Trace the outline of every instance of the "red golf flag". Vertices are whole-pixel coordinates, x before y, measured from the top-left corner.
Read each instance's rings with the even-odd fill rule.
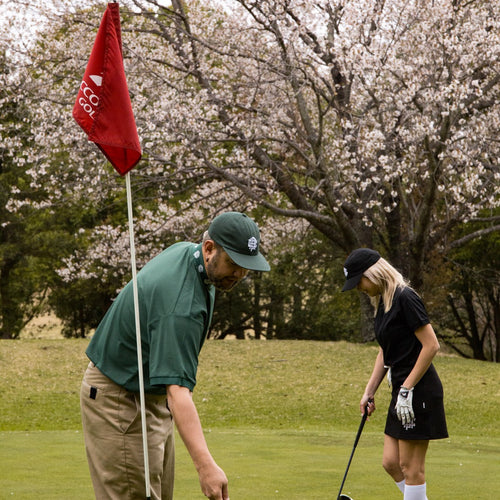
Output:
[[[87,134],[89,139],[97,145],[120,175],[124,175],[138,163],[141,157],[141,149],[127,85],[123,64],[119,7],[118,3],[109,3],[103,16],[73,110],[73,117]]]

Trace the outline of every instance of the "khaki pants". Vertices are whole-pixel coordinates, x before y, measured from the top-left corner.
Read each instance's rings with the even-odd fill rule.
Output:
[[[94,489],[97,500],[144,500],[146,497],[140,403],[139,394],[129,392],[106,377],[94,365],[90,363],[83,378],[80,395],[83,430],[87,457]],[[174,438],[172,417],[167,407],[166,394],[161,396],[146,394],[145,399],[151,491],[151,498],[155,500],[172,500],[174,480]]]

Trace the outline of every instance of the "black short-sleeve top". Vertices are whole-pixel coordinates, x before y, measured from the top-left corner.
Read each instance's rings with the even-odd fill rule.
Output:
[[[386,314],[381,300],[375,319],[374,327],[376,338],[383,351],[384,357],[384,364],[391,367],[398,366],[413,366],[423,346],[414,333],[417,329],[429,323],[429,318],[423,302],[416,292],[409,287],[398,287],[395,292],[391,309]]]

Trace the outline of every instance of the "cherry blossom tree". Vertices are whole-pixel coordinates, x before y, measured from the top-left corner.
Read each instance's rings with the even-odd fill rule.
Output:
[[[227,207],[259,214],[265,243],[270,249],[282,245],[282,238],[273,239],[273,216],[306,222],[331,243],[331,257],[342,260],[354,247],[367,245],[377,248],[405,273],[416,287],[423,290],[429,265],[463,243],[453,237],[456,226],[487,220],[480,232],[468,232],[469,239],[499,230],[499,217],[494,215],[499,204],[500,8],[499,2],[447,0],[230,0],[223,2],[128,0],[122,2],[122,24],[126,72],[145,157],[133,175],[136,221],[146,229],[139,244],[141,260],[151,256],[168,234],[198,234],[210,216]],[[77,3],[60,0],[44,15],[48,22],[29,48],[20,47],[19,66],[25,100],[32,104],[32,132],[38,140],[16,158],[29,164],[33,187],[50,186],[44,204],[63,199],[84,208],[98,205],[105,213],[124,192],[121,182],[92,145],[87,145],[71,118],[71,110],[102,10],[102,2],[85,2],[85,11]],[[124,267],[125,223],[114,219],[111,229],[105,224],[84,229],[93,243],[85,257],[69,259],[60,274],[67,279]]]
[[[498,127],[500,33],[498,3],[448,1],[278,1],[258,2],[242,0],[230,3],[224,17],[201,4],[173,1],[170,9],[141,13],[157,27],[143,30],[156,39],[156,51],[143,58],[144,72],[153,67],[169,73],[165,100],[148,109],[164,123],[160,133],[165,148],[155,143],[154,153],[164,166],[182,158],[182,166],[229,182],[255,203],[281,215],[305,218],[344,253],[359,245],[375,245],[403,268],[418,287],[422,284],[426,260],[437,250],[443,253],[456,242],[450,241],[451,228],[485,214],[499,204]],[[498,230],[498,219],[492,217],[490,231]],[[144,5],[157,3],[134,1],[134,7],[144,9]]]
[[[277,214],[303,218],[332,241],[333,247],[345,254],[358,245],[376,246],[407,274],[416,288],[422,289],[427,262],[462,243],[451,238],[455,227],[479,218],[491,220],[488,228],[469,235],[471,239],[499,229],[498,216],[492,215],[499,202],[498,130],[499,124],[499,5],[488,2],[433,1],[324,2],[290,1],[259,2],[235,1],[225,22],[202,7],[173,1],[165,22],[159,13],[144,14],[158,26],[158,37],[166,41],[166,50],[153,60],[175,71],[171,80],[177,104],[166,125],[173,143],[178,138],[183,151],[170,147],[164,157],[183,155],[183,162],[235,185],[249,198]]]
[[[0,53],[0,112],[2,116],[2,121],[0,127],[2,138],[0,149],[0,290],[0,338],[8,338],[17,335],[23,324],[24,311],[22,305],[22,301],[26,296],[30,296],[32,290],[31,283],[27,281],[24,293],[14,283],[13,276],[23,277],[23,273],[19,271],[21,263],[24,259],[24,250],[26,246],[26,236],[25,227],[22,221],[24,214],[13,214],[7,208],[10,197],[21,191],[22,185],[26,179],[21,176],[17,175],[11,152],[22,145],[22,137],[23,125],[22,121],[23,111],[15,102],[11,102],[9,88],[5,84],[10,72],[9,63],[5,60],[4,55]],[[16,181],[16,189],[11,193],[12,184]]]
[[[16,73],[16,68],[3,52],[0,55],[0,261],[0,338],[16,338],[27,323],[44,310],[53,280],[53,269],[61,265],[60,257],[72,251],[71,239],[68,235],[68,220],[81,220],[69,210],[62,214],[57,209],[43,210],[38,209],[47,197],[43,189],[33,189],[28,171],[31,167],[29,160],[24,157],[24,153],[33,139],[29,123],[30,110],[22,98],[22,82]],[[32,200],[32,204],[26,203],[26,199]]]

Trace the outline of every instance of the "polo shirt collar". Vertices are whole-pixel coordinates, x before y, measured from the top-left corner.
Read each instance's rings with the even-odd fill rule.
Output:
[[[199,244],[194,247],[193,255],[193,259],[195,267],[200,275],[201,278],[206,285],[211,285],[211,282],[209,281],[205,266],[203,259],[202,244]]]

